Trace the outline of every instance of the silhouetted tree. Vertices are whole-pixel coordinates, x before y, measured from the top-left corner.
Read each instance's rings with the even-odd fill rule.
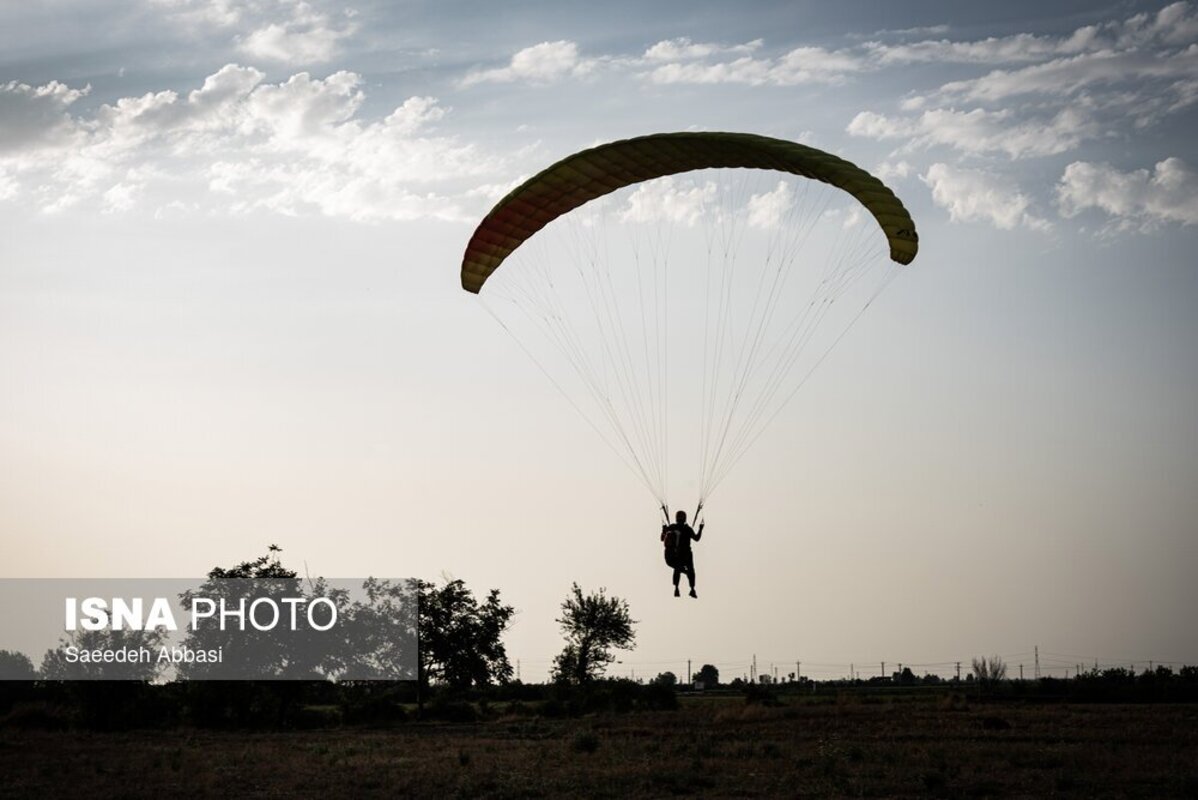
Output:
[[[94,631],[80,630],[71,632],[59,640],[59,646],[45,652],[40,668],[40,678],[47,680],[118,680],[151,681],[160,674],[166,666],[157,660],[157,650],[166,641],[166,631],[162,629],[148,630],[105,630]],[[123,651],[136,652],[145,649],[155,656],[147,661],[135,660],[117,662],[70,660],[67,654],[68,647],[81,651]]]
[[[36,673],[30,658],[23,653],[6,650],[0,650],[0,680],[35,680]]]
[[[984,657],[972,659],[973,674],[977,679],[980,690],[990,689],[996,684],[1006,679],[1007,666],[999,656],[993,655],[988,658]]]
[[[215,567],[208,574],[208,579],[253,579],[272,578],[293,579],[298,577],[298,572],[283,567],[278,554],[283,551],[279,546],[272,544],[268,546],[268,553],[252,561],[247,561],[230,568]]]
[[[420,582],[419,617],[419,632],[422,681],[439,681],[456,688],[507,682],[514,673],[501,638],[515,612],[514,607],[501,603],[498,589],[492,589],[481,605],[461,580],[453,580],[438,588],[430,582]]]
[[[607,596],[604,588],[585,596],[576,582],[562,606],[562,617],[556,620],[560,625],[566,640],[566,646],[556,658],[553,672],[555,680],[582,684],[602,675],[615,658],[611,649],[631,650],[634,646],[635,635],[628,605],[625,600]]]
[[[677,677],[672,671],[666,671],[659,674],[653,679],[652,684],[661,685],[673,687],[677,685],[678,681]]]
[[[337,672],[337,647],[333,653],[319,643],[329,641],[330,636],[308,627],[306,614],[299,613],[295,631],[287,624],[263,631],[250,624],[221,625],[211,624],[189,628],[182,644],[193,650],[221,650],[223,663],[182,663],[178,665],[179,676],[194,680],[212,676],[235,674],[241,680],[272,680],[280,678],[318,680]],[[248,600],[267,598],[279,603],[285,598],[303,597],[306,603],[316,596],[341,593],[329,592],[321,579],[311,580],[300,579],[295,571],[282,566],[279,555],[282,551],[277,545],[270,545],[267,554],[228,568],[214,566],[198,589],[183,592],[180,596],[184,608],[190,608],[196,597],[209,598],[235,607]]]
[[[710,664],[704,664],[695,675],[695,680],[701,682],[708,687],[713,687],[719,685],[719,672],[717,668]]]

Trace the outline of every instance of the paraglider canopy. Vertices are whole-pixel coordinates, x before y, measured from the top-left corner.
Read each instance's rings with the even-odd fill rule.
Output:
[[[486,307],[617,455],[640,477],[663,509],[668,506],[671,427],[696,430],[694,458],[687,456],[687,490],[698,493],[699,508],[895,274],[889,263],[909,264],[919,251],[915,224],[898,197],[876,177],[835,155],[794,142],[747,133],[680,132],[655,134],[605,144],[570,155],[525,181],[497,203],[475,229],[461,261],[461,285]]]
[[[707,168],[748,168],[781,171],[824,182],[850,193],[870,212],[887,237],[892,261],[908,265],[915,257],[919,246],[914,222],[895,194],[878,179],[853,164],[834,155],[794,142],[747,133],[680,132],[648,135],[601,145],[566,157],[520,185],[495,205],[475,231],[462,258],[461,282],[464,289],[475,294],[505,259],[521,244],[555,218],[619,188],[663,176]]]

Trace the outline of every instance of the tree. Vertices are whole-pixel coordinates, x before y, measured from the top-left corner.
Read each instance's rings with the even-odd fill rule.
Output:
[[[574,583],[570,594],[562,605],[562,617],[556,620],[560,625],[567,644],[556,659],[553,672],[556,680],[570,683],[583,684],[601,676],[615,659],[612,649],[632,650],[634,646],[635,635],[633,627],[636,623],[631,617],[627,602],[619,598],[606,596],[605,588],[585,596],[578,584]]]
[[[252,561],[245,561],[231,568],[214,567],[208,574],[208,579],[261,579],[268,578],[297,579],[298,573],[283,566],[278,554],[282,552],[282,548],[272,543],[268,548],[268,553]]]
[[[979,689],[987,689],[1006,679],[1007,666],[999,656],[993,655],[988,658],[984,657],[972,659],[973,673],[979,684]]]
[[[716,687],[719,683],[719,672],[717,668],[710,664],[704,664],[695,675],[695,680],[703,683],[704,687]]]
[[[21,652],[5,650],[0,650],[0,680],[10,680],[33,681],[37,676],[32,663],[28,656]]]
[[[455,688],[508,682],[513,672],[501,638],[515,612],[514,607],[501,603],[498,589],[491,590],[481,605],[461,580],[451,580],[438,589],[433,583],[421,581],[419,585],[419,634],[421,669],[425,680],[439,681]]]
[[[68,648],[75,648],[79,651],[120,651],[137,652],[142,650],[155,651],[166,642],[167,635],[164,628],[148,630],[77,630],[63,636],[56,647],[46,651],[39,670],[40,677],[47,680],[94,680],[151,681],[163,671],[164,665],[155,659],[104,662],[71,660],[67,655]]]
[[[678,681],[677,677],[672,671],[666,671],[657,675],[652,682],[654,684],[672,687],[676,686]]]
[[[220,663],[206,662],[181,663],[177,667],[178,676],[194,681],[234,676],[241,680],[319,680],[338,671],[338,662],[346,647],[328,648],[331,635],[306,626],[306,615],[300,614],[294,631],[289,624],[262,630],[253,625],[198,625],[189,628],[182,644],[193,651],[214,650],[223,653]],[[214,566],[198,589],[183,591],[179,596],[184,608],[191,608],[197,598],[205,598],[233,607],[262,597],[280,606],[285,598],[303,597],[306,602],[324,593],[323,580],[300,579],[296,571],[286,568],[280,560],[281,548],[272,544],[265,555],[227,567]]]

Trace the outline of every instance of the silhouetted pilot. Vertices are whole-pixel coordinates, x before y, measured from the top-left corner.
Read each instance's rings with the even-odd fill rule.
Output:
[[[679,510],[676,514],[676,523],[662,526],[661,541],[665,544],[667,564],[673,567],[674,596],[680,596],[679,587],[680,575],[686,574],[690,587],[689,597],[697,598],[695,587],[695,574],[691,541],[700,541],[705,523],[700,523],[698,533],[688,525],[686,512]]]

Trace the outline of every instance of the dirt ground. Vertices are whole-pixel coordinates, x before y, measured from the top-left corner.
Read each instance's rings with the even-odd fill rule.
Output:
[[[731,698],[687,700],[679,711],[596,716],[562,721],[514,715],[469,725],[410,723],[390,728],[257,733],[182,730],[111,733],[0,731],[0,797],[259,798],[292,797],[659,797],[677,795],[717,797],[831,796],[851,797],[1198,797],[1198,705],[1027,705],[965,706],[955,703],[839,703],[768,708]]]

